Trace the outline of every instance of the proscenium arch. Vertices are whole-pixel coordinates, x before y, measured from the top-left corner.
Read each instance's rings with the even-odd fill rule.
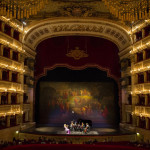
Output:
[[[111,20],[99,19],[82,19],[77,18],[79,19],[72,18],[74,19],[60,18],[54,19],[46,19],[42,21],[38,22],[40,21],[35,22],[29,26],[25,29],[27,32],[23,38],[23,43],[27,46],[33,50],[36,50],[37,45],[44,40],[53,37],[61,36],[76,35],[90,36],[103,38],[111,41],[116,44],[120,52],[121,51],[130,46],[132,43],[131,37],[129,36],[128,31],[131,29],[127,28],[129,27],[123,26]]]

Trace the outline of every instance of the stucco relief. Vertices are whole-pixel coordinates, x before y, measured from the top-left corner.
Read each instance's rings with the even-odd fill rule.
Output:
[[[44,24],[38,27],[33,28],[30,33],[30,30],[24,38],[24,43],[26,43],[31,49],[35,49],[38,44],[43,40],[54,36],[67,35],[73,35],[77,34],[80,35],[84,35],[100,37],[107,39],[115,43],[118,47],[121,50],[125,48],[131,44],[131,40],[130,38],[124,30],[114,25],[101,23],[96,23],[80,22],[76,23],[70,22],[58,22],[54,23],[50,23]]]

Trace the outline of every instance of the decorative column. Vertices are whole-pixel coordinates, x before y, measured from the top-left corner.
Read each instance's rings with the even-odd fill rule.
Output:
[[[19,100],[21,113],[20,116],[21,120],[20,123],[23,123],[23,94],[19,94]]]
[[[14,37],[14,30],[11,26],[11,37]]]
[[[0,45],[0,56],[3,56],[3,53],[4,45]]]
[[[24,76],[21,72],[19,79],[21,84],[23,85],[24,83]]]
[[[135,35],[134,33],[133,38],[134,44],[136,41],[136,33]]]
[[[19,123],[20,117],[19,119],[19,114],[16,114],[16,125],[20,124]]]
[[[23,34],[19,33],[19,41],[22,41],[22,35]]]
[[[30,92],[28,93],[28,100],[30,104],[30,108],[29,108],[29,120],[30,122],[33,122],[33,112],[35,111],[33,109],[34,108],[34,105],[33,105],[33,100],[34,99],[33,96],[34,94],[33,94],[34,92],[33,92],[33,88],[30,89]],[[124,118],[122,118],[122,122],[125,122],[126,121],[126,118],[124,119]],[[124,111],[122,110],[122,113],[124,113],[125,114]],[[123,104],[124,105],[124,104]],[[126,116],[125,116],[126,117]]]
[[[22,105],[23,103],[23,93],[19,94],[19,100]]]
[[[137,119],[136,115],[132,115],[132,124],[135,128],[137,120]]]
[[[1,97],[2,93],[0,91],[0,106],[1,104]]]
[[[33,104],[31,102],[30,107],[31,105],[29,112],[29,121],[32,122],[33,122]],[[122,120],[122,123],[125,123],[127,121]]]
[[[139,127],[140,119],[138,115],[137,118],[137,127]]]
[[[12,59],[13,51],[14,50],[10,49],[10,59]]]
[[[138,102],[138,96],[136,95],[132,95],[132,105],[136,105]]]
[[[143,60],[146,60],[146,51],[144,49],[143,54]]]
[[[148,104],[148,96],[149,95],[145,94],[145,106],[149,105]]]
[[[27,85],[30,84],[29,77],[28,75],[26,78],[26,83]]]
[[[11,93],[8,93],[8,104],[11,104]]]
[[[3,21],[2,23],[2,32],[4,32],[5,27],[5,23]]]
[[[147,83],[147,72],[144,72],[144,83]]]
[[[137,61],[137,53],[134,54],[135,60],[135,64]]]
[[[134,84],[136,84],[138,83],[138,74],[136,74],[133,76]]]
[[[19,118],[18,116],[19,120],[18,121],[20,125],[21,124],[23,123],[23,114],[19,114]]]
[[[10,116],[7,116],[7,127],[10,127]]]
[[[127,123],[131,122],[130,121],[130,118],[129,113],[126,113],[127,119]]]
[[[9,74],[9,81],[12,81],[12,71],[10,69]]]
[[[126,120],[127,116],[125,115],[127,115],[125,111],[125,104],[122,104],[122,123],[125,123],[127,119]]]
[[[145,36],[145,29],[142,29],[142,38],[146,37]]]
[[[21,59],[20,57],[20,53],[18,53],[18,59],[19,63]]]
[[[20,98],[19,100],[20,97],[20,94],[17,93],[17,104],[21,103],[20,102]]]
[[[139,104],[140,102],[140,100],[139,95],[136,95],[136,100],[137,98],[136,104]]]
[[[2,69],[0,67],[0,80],[2,80]]]
[[[25,122],[27,122],[29,118],[28,116],[29,114],[27,110],[25,113]]]
[[[145,118],[146,122],[146,129],[149,129],[149,118],[147,118],[149,117]]]
[[[17,82],[20,83],[20,73],[18,73],[17,76]]]

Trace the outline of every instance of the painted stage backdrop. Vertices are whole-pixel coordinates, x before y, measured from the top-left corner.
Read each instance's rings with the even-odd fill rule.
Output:
[[[116,109],[116,104],[117,106],[115,99],[115,92],[114,83],[112,82],[41,82],[40,85],[40,89],[39,110],[39,120],[40,124],[46,124],[52,126],[61,126],[65,123],[69,124],[72,120],[84,119],[85,120],[91,120],[93,125],[93,127],[109,127],[113,126],[116,122],[117,118],[116,118],[118,115]]]

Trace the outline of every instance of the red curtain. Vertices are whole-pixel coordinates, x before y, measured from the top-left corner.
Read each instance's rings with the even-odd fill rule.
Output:
[[[117,46],[113,43],[105,39],[95,37],[81,36],[64,36],[60,37],[50,38],[46,40],[45,40],[38,45],[36,50],[37,52],[35,67],[35,74],[36,78],[37,78],[44,75],[44,68],[54,69],[56,67],[67,67],[73,69],[83,69],[89,67],[96,67],[100,69],[101,70],[107,70],[108,75],[113,77],[114,79],[118,80],[120,77],[120,68],[118,52],[119,51]],[[88,57],[85,57],[78,60],[75,60],[74,58],[66,56],[66,54],[70,51],[75,49],[75,47],[79,47],[80,50],[84,50],[84,52],[88,54]]]

